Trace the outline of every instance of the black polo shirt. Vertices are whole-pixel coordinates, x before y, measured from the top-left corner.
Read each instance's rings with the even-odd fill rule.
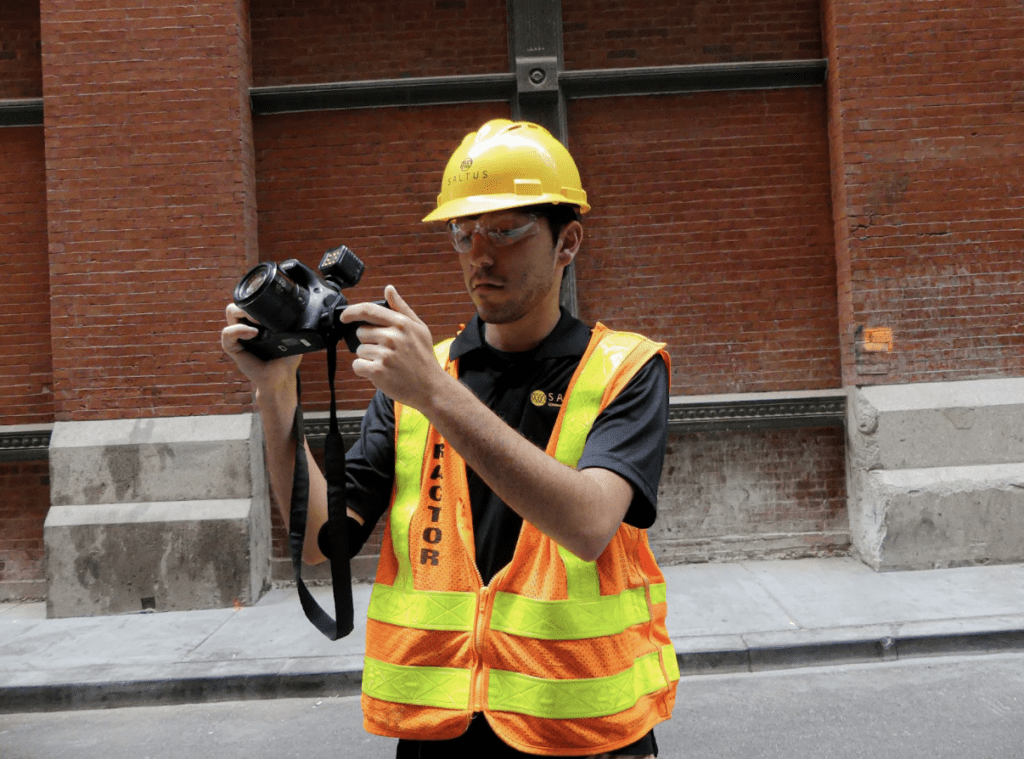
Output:
[[[476,316],[457,337],[450,348],[450,358],[459,360],[459,378],[486,406],[537,446],[545,449],[570,381],[590,341],[591,329],[564,311],[555,328],[536,349],[522,353],[506,353],[489,346],[483,338],[483,323]],[[634,499],[625,517],[626,523],[645,529],[653,524],[667,435],[668,379],[665,363],[658,358],[647,363],[594,422],[577,469],[596,467],[616,472],[634,486]],[[394,470],[394,404],[379,391],[366,411],[359,439],[347,454],[347,504],[366,521],[362,534],[366,536],[389,506]],[[485,584],[511,560],[523,520],[500,500],[472,470],[467,471],[473,520],[477,564]]]
[[[591,329],[564,311],[553,332],[535,349],[522,353],[504,353],[485,343],[483,323],[476,316],[454,341],[449,356],[459,360],[459,379],[496,414],[534,444],[545,449],[571,378],[590,343]],[[634,498],[623,520],[639,528],[649,528],[655,520],[658,487],[666,447],[669,385],[667,367],[659,357],[646,364],[594,422],[577,469],[597,467],[617,472],[634,486]],[[394,403],[379,391],[366,411],[359,438],[347,455],[347,504],[366,521],[360,532],[363,541],[389,506],[394,470]],[[476,562],[485,584],[512,559],[523,519],[505,505],[475,473],[467,468],[475,543]],[[449,741],[398,741],[397,757],[487,756],[496,759],[528,756],[500,742],[484,718],[476,717],[466,734]],[[636,742],[611,753],[618,755],[658,754],[653,730]]]

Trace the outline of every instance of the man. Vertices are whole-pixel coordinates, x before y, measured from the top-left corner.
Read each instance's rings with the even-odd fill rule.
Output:
[[[467,136],[447,165],[437,209],[423,221],[446,221],[477,315],[459,336],[434,346],[429,329],[391,285],[384,291],[391,310],[369,303],[347,307],[343,321],[365,321],[353,370],[379,389],[364,418],[360,439],[347,456],[349,516],[363,537],[390,508],[369,615],[363,685],[364,725],[373,733],[399,738],[398,756],[657,755],[652,727],[670,717],[679,670],[665,628],[665,583],[648,546],[645,530],[653,521],[666,437],[669,360],[662,347],[633,334],[589,328],[559,308],[560,279],[583,243],[581,215],[589,210],[576,166],[566,149],[537,124],[494,120]],[[297,357],[261,363],[237,342],[257,334],[230,305],[222,346],[255,384],[265,431],[271,485],[280,504],[289,504],[295,443],[291,438]],[[316,537],[326,519],[326,484],[312,466],[305,561],[323,561]]]

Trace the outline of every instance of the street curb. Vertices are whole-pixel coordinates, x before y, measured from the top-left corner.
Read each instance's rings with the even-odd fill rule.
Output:
[[[1024,629],[898,635],[879,628],[853,628],[834,638],[813,640],[814,631],[795,631],[783,634],[793,641],[771,645],[740,641],[743,636],[727,636],[718,647],[712,638],[675,641],[681,677],[738,673],[751,673],[863,663],[883,663],[937,656],[998,654],[1024,651]],[[359,695],[362,676],[361,670],[333,672],[282,672],[146,680],[27,685],[0,687],[0,714],[64,711],[264,699],[334,697]],[[770,634],[746,636],[752,640],[774,637]]]
[[[822,640],[773,645],[754,645],[684,650],[676,643],[681,676],[692,676],[737,673],[753,673],[788,669],[866,663],[883,663],[937,656],[998,654],[1024,651],[1024,629],[904,635],[884,634],[834,640]]]
[[[169,679],[33,685],[0,687],[0,714],[105,709],[144,706],[161,706],[220,701],[238,701],[285,698],[334,697],[360,694],[362,671],[345,672],[240,674],[236,675]]]

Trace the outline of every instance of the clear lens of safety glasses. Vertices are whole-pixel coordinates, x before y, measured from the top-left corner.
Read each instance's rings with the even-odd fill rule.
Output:
[[[512,228],[502,225],[490,226],[481,224],[479,219],[459,222],[455,220],[449,222],[448,226],[454,248],[460,253],[467,253],[472,249],[472,237],[478,233],[483,234],[494,247],[504,247],[515,243],[525,238],[535,232],[538,216],[534,214],[528,214],[529,221],[521,226]]]

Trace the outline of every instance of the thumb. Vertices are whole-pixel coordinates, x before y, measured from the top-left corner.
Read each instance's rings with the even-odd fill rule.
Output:
[[[412,309],[400,295],[395,287],[389,284],[385,288],[385,297],[391,309],[417,321],[419,321],[418,317]]]

